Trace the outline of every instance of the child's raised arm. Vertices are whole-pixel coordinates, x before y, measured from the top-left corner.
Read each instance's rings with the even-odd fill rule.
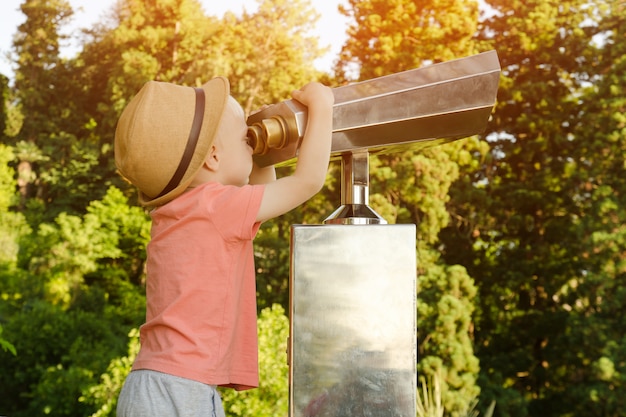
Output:
[[[265,221],[283,214],[302,204],[316,194],[324,186],[330,156],[334,97],[331,89],[319,83],[310,83],[292,93],[293,98],[308,107],[308,119],[302,143],[300,147],[294,173],[267,184],[265,190],[257,218],[257,221]]]

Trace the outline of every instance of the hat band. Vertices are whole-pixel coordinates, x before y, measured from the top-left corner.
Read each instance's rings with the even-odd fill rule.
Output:
[[[154,198],[159,198],[174,190],[180,183],[184,175],[188,168],[195,151],[201,129],[204,116],[205,100],[205,94],[203,88],[194,88],[195,92],[195,112],[191,128],[184,153],[178,166],[174,174],[169,182],[160,194]]]

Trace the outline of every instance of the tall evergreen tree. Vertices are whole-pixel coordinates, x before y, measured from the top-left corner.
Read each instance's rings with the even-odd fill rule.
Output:
[[[35,163],[49,160],[53,151],[53,135],[57,132],[59,120],[62,116],[63,108],[56,99],[59,93],[57,89],[62,61],[60,55],[60,48],[65,38],[59,31],[72,15],[72,10],[67,0],[26,0],[20,7],[27,19],[19,27],[13,43],[17,58],[17,70],[15,74],[15,87],[21,112],[28,115],[25,119],[16,140],[27,143],[34,152],[18,154],[22,157],[19,169],[20,178],[27,180],[22,190],[23,200],[37,195],[41,197],[44,193],[43,185],[40,178],[41,169]]]
[[[29,114],[28,119],[24,121],[19,139],[42,145],[41,136],[56,130],[55,122],[61,108],[49,106],[56,101],[57,71],[61,65],[60,48],[66,37],[60,33],[63,26],[72,15],[72,10],[67,0],[26,0],[20,7],[22,12],[26,15],[26,20],[19,27],[13,43],[17,58],[17,70],[15,76],[15,88],[18,92],[18,97],[23,111]]]

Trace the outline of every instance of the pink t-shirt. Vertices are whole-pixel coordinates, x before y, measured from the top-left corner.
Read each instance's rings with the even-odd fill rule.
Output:
[[[147,251],[147,307],[146,322],[141,328],[141,348],[132,369],[148,369],[166,373],[212,385],[229,386],[239,390],[258,387],[258,362],[255,273],[252,241],[260,226],[256,219],[264,189],[263,185],[238,187],[207,183],[185,193],[167,204],[151,211],[152,223],[151,239]]]

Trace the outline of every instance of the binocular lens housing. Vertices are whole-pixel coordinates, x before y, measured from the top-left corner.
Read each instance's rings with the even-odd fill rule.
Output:
[[[290,134],[289,127],[284,118],[280,116],[274,116],[255,123],[249,126],[247,134],[250,145],[253,146],[253,155],[265,155],[273,149],[281,149],[289,142],[289,138],[294,134]]]

